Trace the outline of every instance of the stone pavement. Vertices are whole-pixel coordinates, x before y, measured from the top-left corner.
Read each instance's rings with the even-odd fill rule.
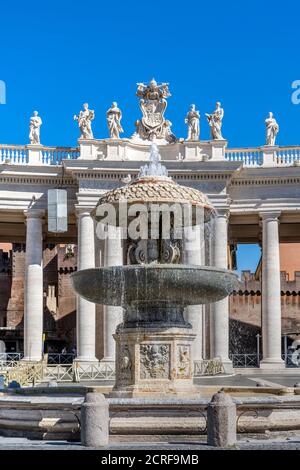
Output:
[[[194,379],[194,382],[198,385],[209,385],[232,386],[244,386],[255,387],[258,382],[266,381],[266,385],[269,382],[276,386],[293,387],[295,383],[300,383],[300,369],[298,372],[293,375],[275,374],[263,374],[255,375],[255,374],[247,376],[247,375],[238,374],[238,372],[235,372],[235,375],[229,376],[225,376],[203,377]]]
[[[188,438],[177,441],[175,437],[163,442],[136,442],[113,442],[102,450],[109,450],[113,451],[118,450],[122,451],[135,450],[164,450],[168,451],[179,450],[187,450],[191,451],[196,450],[218,450],[217,448],[208,446],[204,438],[194,439]],[[0,451],[5,450],[87,450],[87,448],[81,446],[79,442],[55,441],[49,441],[29,440],[25,438],[12,438],[0,437]],[[257,439],[240,439],[234,450],[300,450],[300,432],[299,435],[285,438]]]
[[[300,382],[300,370],[296,369],[298,373],[291,375],[270,374],[248,375],[239,374],[237,370],[234,375],[225,375],[196,378],[194,379],[194,383],[198,385],[212,386],[216,385],[225,386],[244,386],[255,387],[257,382],[265,381],[272,382],[278,386],[291,387],[296,383]],[[84,381],[84,380],[79,383],[68,382],[60,385],[71,386],[113,386],[115,381],[109,380],[102,380]],[[46,384],[40,384],[36,387],[44,387]]]

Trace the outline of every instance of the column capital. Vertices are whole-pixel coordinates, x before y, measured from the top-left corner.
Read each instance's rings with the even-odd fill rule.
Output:
[[[85,207],[75,206],[75,213],[77,218],[79,218],[84,217],[91,216],[91,213],[94,208],[89,207]]]
[[[216,210],[215,217],[221,218],[226,218],[228,220],[230,215],[230,211],[229,208],[215,208]]]
[[[259,217],[260,217],[262,221],[269,220],[277,220],[279,223],[279,219],[281,215],[281,211],[276,211],[272,210],[274,211],[263,211],[259,212]]]
[[[45,210],[41,209],[37,209],[29,208],[23,211],[23,212],[25,216],[27,219],[32,218],[43,218],[45,215]]]

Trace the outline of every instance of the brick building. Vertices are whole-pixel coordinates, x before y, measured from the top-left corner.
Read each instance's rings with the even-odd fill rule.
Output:
[[[262,320],[262,316],[261,295],[262,291],[261,280],[261,259],[254,274],[249,271],[242,271],[238,290],[230,297],[230,353],[248,354],[255,353],[257,349],[257,342],[256,335],[261,334]],[[294,338],[296,333],[300,333],[300,244],[280,243],[281,295],[282,336],[288,335],[288,344],[290,344]]]
[[[44,320],[45,350],[51,352],[61,351],[65,347],[70,351],[76,343],[76,298],[70,282],[69,274],[77,269],[77,249],[75,245],[48,245],[44,250],[43,260],[44,264]],[[5,340],[7,351],[23,351],[24,281],[25,257],[25,246],[21,244],[0,244],[0,340]],[[260,261],[254,274],[249,271],[242,271],[239,288],[230,298],[230,353],[252,354],[256,352],[257,344],[256,334],[261,334],[261,263]],[[282,335],[300,332],[300,245],[281,243],[280,248],[281,272],[281,291]],[[98,306],[98,329],[101,328],[101,310]],[[97,353],[101,358],[101,350]],[[294,338],[290,334],[290,341]]]

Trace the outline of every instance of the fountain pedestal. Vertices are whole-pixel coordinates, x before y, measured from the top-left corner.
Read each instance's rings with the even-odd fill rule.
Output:
[[[114,336],[116,343],[116,382],[111,396],[118,397],[133,397],[174,395],[196,395],[196,387],[192,384],[193,364],[191,352],[191,345],[195,337],[189,328],[151,328],[147,329],[139,328],[126,328],[120,327]]]

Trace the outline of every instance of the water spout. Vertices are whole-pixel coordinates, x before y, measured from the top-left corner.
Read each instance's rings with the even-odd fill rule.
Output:
[[[159,176],[166,177],[168,176],[168,172],[166,167],[160,163],[161,157],[159,153],[158,147],[156,143],[151,143],[150,150],[150,152],[149,163],[148,163],[140,168],[139,177],[150,176]]]

